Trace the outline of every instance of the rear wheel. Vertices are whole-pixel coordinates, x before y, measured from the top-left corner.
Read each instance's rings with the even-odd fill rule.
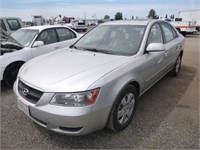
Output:
[[[4,75],[3,79],[5,83],[9,86],[12,86],[13,85],[15,81],[19,70],[23,63],[15,63],[10,65],[6,68],[6,69],[4,73]]]
[[[108,126],[110,128],[114,131],[119,131],[124,129],[129,125],[133,118],[137,102],[138,96],[138,95],[137,91],[135,87],[131,85],[128,85],[123,89],[116,100],[112,109],[111,112],[109,119]]]
[[[169,73],[169,74],[173,76],[177,76],[181,68],[181,64],[182,60],[181,54],[180,53],[173,68]]]

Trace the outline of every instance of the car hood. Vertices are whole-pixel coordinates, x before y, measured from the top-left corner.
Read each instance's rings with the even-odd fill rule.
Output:
[[[18,50],[22,50],[20,49],[24,48],[20,43],[11,36],[7,34],[4,30],[0,29],[0,47],[1,47],[0,51],[0,55],[2,55],[6,53],[14,52]]]
[[[35,86],[46,92],[68,92],[83,91],[88,90],[88,87],[96,81],[108,73],[125,63],[130,59],[130,56],[109,55],[107,54],[90,52],[86,51],[68,49],[64,49],[59,51],[44,55],[33,60],[27,63],[20,69],[19,76],[24,82],[28,82],[28,84]]]

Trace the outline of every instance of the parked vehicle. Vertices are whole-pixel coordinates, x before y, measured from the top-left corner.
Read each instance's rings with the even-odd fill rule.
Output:
[[[178,18],[172,19],[165,18],[164,20],[169,22],[184,36],[186,36],[188,34],[192,34],[196,32],[197,32],[196,27],[196,21],[182,21],[182,18]]]
[[[197,31],[196,28],[196,21],[171,21],[170,23],[174,26],[175,26],[176,29],[184,36],[186,36],[188,34],[192,34],[196,32]]]
[[[86,21],[85,20],[81,20],[77,19],[78,20],[72,20],[71,23],[65,24],[67,26],[78,32],[83,31],[81,32],[86,32],[88,28],[86,24]]]
[[[0,20],[1,23],[0,28],[4,29],[3,30],[9,34],[10,34],[19,29],[23,27],[23,23],[21,19],[17,17],[1,17]]]
[[[179,13],[179,18],[181,18],[183,22],[184,21],[195,21],[196,23],[196,30],[199,31],[200,31],[200,16],[199,18],[200,14],[200,9],[196,10],[181,11]]]
[[[84,135],[103,128],[107,126],[116,132],[125,129],[131,123],[137,104],[138,98],[168,72],[172,75],[176,76],[180,70],[184,47],[184,37],[170,24],[164,21],[154,20],[127,20],[125,21],[116,21],[104,23],[98,26],[87,33],[74,44],[68,48],[55,52],[44,55],[34,59],[23,65],[19,72],[17,79],[14,85],[14,91],[18,100],[18,107],[36,123],[50,130],[61,133],[72,135]]]
[[[80,35],[71,29],[67,27],[59,26],[36,26],[32,27],[22,28],[17,31],[6,37],[2,34],[6,32],[2,32],[1,40],[0,71],[0,81],[3,80],[6,84],[11,85],[13,84],[16,78],[19,69],[22,65],[22,64],[31,59],[40,55],[60,49],[69,46],[75,42],[80,36]]]

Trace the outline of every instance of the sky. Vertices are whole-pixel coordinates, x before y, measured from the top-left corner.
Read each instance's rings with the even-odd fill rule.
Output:
[[[57,17],[61,14],[62,17],[66,16],[67,17],[82,18],[86,17],[88,19],[96,18],[101,20],[106,15],[110,15],[110,18],[114,18],[115,12],[122,12],[124,18],[130,19],[133,15],[135,17],[137,16],[143,18],[147,16],[150,9],[154,9],[157,15],[161,17],[165,17],[166,13],[169,16],[173,14],[178,17],[178,11],[193,10],[200,9],[200,0],[100,0],[42,0],[0,0],[0,17],[20,17],[24,21],[32,21],[34,15],[42,15],[45,19],[49,19],[53,17]]]

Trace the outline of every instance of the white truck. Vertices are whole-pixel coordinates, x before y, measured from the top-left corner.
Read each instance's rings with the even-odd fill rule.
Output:
[[[182,18],[178,18],[172,19],[165,18],[164,20],[169,22],[184,36],[186,36],[188,34],[192,34],[196,32],[197,32],[196,27],[196,21],[182,21]]]
[[[198,10],[192,10],[184,11],[180,11],[178,15],[179,15],[179,18],[182,18],[182,21],[196,21],[196,28],[199,32],[200,30],[200,9],[196,9]]]
[[[176,29],[184,36],[186,36],[188,34],[192,34],[196,32],[197,31],[196,28],[196,21],[171,21],[170,23],[174,26],[175,26]]]
[[[17,17],[1,17],[0,20],[0,28],[4,30],[7,34],[10,34],[19,29],[23,27],[23,23],[21,19]]]

